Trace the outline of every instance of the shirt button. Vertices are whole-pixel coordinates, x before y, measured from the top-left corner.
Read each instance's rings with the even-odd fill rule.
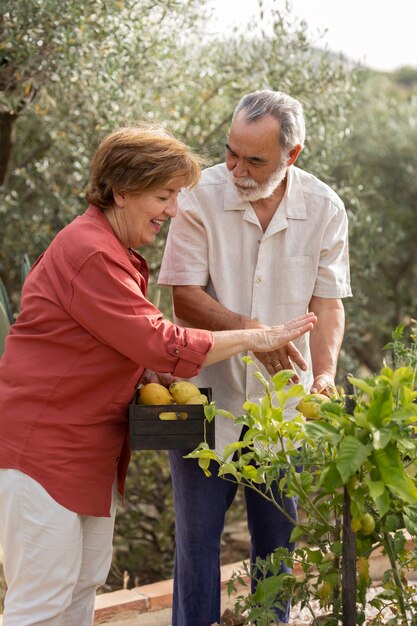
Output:
[[[257,282],[259,283],[262,282],[262,279],[259,275],[257,278]]]

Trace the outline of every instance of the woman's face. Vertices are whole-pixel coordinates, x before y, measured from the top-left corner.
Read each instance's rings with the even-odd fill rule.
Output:
[[[127,247],[136,248],[153,243],[164,222],[171,218],[175,217],[177,210],[177,197],[182,185],[180,179],[173,179],[161,187],[150,191],[134,193],[114,192],[115,204],[113,208],[108,211],[107,216],[114,230],[119,238]]]

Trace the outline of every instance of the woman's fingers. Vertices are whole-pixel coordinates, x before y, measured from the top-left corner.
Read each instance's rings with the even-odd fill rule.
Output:
[[[317,318],[314,313],[310,312],[296,318],[285,323],[283,326],[290,329],[303,328],[306,324],[310,323],[314,324],[317,322]]]
[[[280,348],[289,342],[312,330],[318,318],[312,313],[308,313],[306,314],[279,326],[275,326],[270,329],[275,336],[273,339],[273,345],[271,345],[271,350]]]

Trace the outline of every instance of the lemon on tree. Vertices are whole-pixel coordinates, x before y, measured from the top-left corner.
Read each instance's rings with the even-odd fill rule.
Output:
[[[361,529],[363,533],[363,534],[368,535],[372,533],[374,531],[375,527],[375,520],[373,516],[369,513],[365,513],[362,518],[361,521]]]
[[[309,394],[303,397],[299,403],[297,404],[296,408],[305,418],[310,419],[318,419],[320,416],[320,409],[321,405],[327,402],[330,402],[329,397],[323,394],[317,393]]]

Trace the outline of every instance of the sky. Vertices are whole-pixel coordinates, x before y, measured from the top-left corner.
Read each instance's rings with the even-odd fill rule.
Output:
[[[318,43],[318,47],[326,47],[333,52],[340,53],[375,70],[392,71],[406,65],[417,67],[417,0],[290,0],[292,8],[291,15],[307,22],[309,34],[316,39],[319,31],[327,29],[327,33]],[[259,0],[208,0],[208,5],[213,8],[213,28],[219,32],[226,32],[234,23],[243,28],[253,16],[259,15]],[[263,0],[266,13],[271,4],[281,9],[285,9],[285,0]]]

